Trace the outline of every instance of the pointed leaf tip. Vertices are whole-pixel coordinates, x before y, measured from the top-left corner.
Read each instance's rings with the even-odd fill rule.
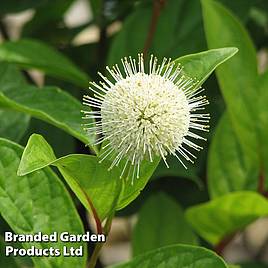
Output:
[[[26,146],[24,151],[23,152],[19,166],[17,171],[17,175],[19,176],[23,176],[42,168],[48,165],[55,160],[56,160],[56,157],[51,147],[47,142],[41,135],[37,134],[32,134],[29,139]]]

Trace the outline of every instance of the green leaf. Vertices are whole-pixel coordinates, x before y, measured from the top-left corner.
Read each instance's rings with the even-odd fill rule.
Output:
[[[18,175],[20,176],[25,175],[43,168],[50,165],[56,166],[62,174],[68,184],[73,191],[86,208],[91,212],[95,209],[100,219],[104,219],[115,208],[118,197],[120,191],[119,186],[119,171],[115,169],[108,173],[108,164],[106,161],[99,165],[97,156],[87,155],[81,155],[75,154],[62,157],[57,159],[51,147],[41,135],[33,134],[30,138],[23,153],[18,170]]]
[[[209,202],[189,208],[186,212],[186,217],[198,234],[210,243],[215,244],[219,243],[225,236],[230,235],[237,231],[242,229],[257,219],[268,215],[268,202],[264,197],[254,192],[242,191],[228,194],[217,198]]]
[[[149,252],[143,255],[138,256],[129,262],[122,264],[116,265],[109,268],[135,268],[139,267],[146,268],[152,268],[150,267],[159,268],[165,267],[174,268],[227,268],[227,266],[221,258],[211,251],[204,248],[191,246],[181,245],[172,245]]]
[[[98,217],[102,220],[105,218],[116,209],[120,209],[126,206],[137,197],[148,181],[158,162],[150,163],[147,165],[141,165],[140,178],[132,186],[130,180],[126,181],[119,179],[121,172],[117,167],[113,168],[110,172],[108,169],[111,163],[109,161],[105,161],[100,164],[99,160],[96,156],[86,155],[70,155],[56,159],[56,158],[50,146],[41,135],[33,134],[30,138],[24,151],[18,171],[18,175],[25,175],[49,165],[53,165],[57,167],[62,174],[66,181],[77,196],[87,209],[92,212],[92,208],[96,210]]]
[[[4,139],[0,139],[0,211],[5,220],[16,233],[28,234],[32,234],[40,231],[46,234],[49,234],[56,231],[60,233],[64,231],[75,234],[83,234],[83,227],[70,197],[63,184],[55,174],[48,168],[39,171],[33,174],[21,177],[16,176],[16,171],[18,168],[23,148],[16,144]],[[80,243],[72,243],[73,247],[84,246],[84,256],[80,257],[64,258],[62,255],[58,257],[32,257],[36,267],[45,268],[68,267],[85,267],[86,257],[86,249],[84,244]],[[67,244],[60,241],[53,243],[45,243],[38,242],[34,243],[24,243],[23,245],[26,249],[34,245],[40,248],[56,247],[61,248]]]
[[[4,105],[11,108],[28,114],[32,116],[45,121],[60,128],[87,144],[93,142],[93,137],[88,136],[81,126],[82,121],[80,112],[83,107],[77,100],[70,95],[56,87],[49,87],[37,88],[33,86],[24,85],[20,87],[9,82],[13,79],[13,74],[16,78],[19,76],[18,72],[14,66],[6,64],[0,64],[0,104]]]
[[[134,256],[139,255],[151,250],[176,243],[197,245],[197,238],[194,234],[184,218],[182,208],[171,198],[165,194],[159,193],[154,195],[147,200],[139,212],[138,217],[138,221],[135,226],[132,236],[132,247]]]
[[[260,90],[260,96],[258,100],[258,118],[257,122],[258,122],[259,144],[260,144],[259,149],[261,154],[262,162],[262,168],[265,174],[264,174],[267,179],[268,173],[268,152],[267,148],[268,144],[267,138],[268,132],[268,110],[267,106],[268,100],[268,71],[260,77],[259,84],[258,83]]]
[[[209,149],[208,164],[208,185],[210,196],[213,198],[235,191],[242,190],[256,190],[258,182],[258,167],[246,158],[239,143],[229,120],[228,114],[224,114],[219,123],[215,131],[212,142]]]
[[[255,105],[258,99],[258,92],[256,87],[257,75],[257,69],[256,52],[252,42],[246,31],[238,20],[226,9],[220,4],[215,1],[209,0],[202,0],[204,25],[209,48],[216,48],[224,46],[234,46],[239,49],[239,53],[226,63],[218,68],[216,72],[217,76],[227,107],[227,111],[238,139],[241,144],[246,156],[253,162],[258,162],[257,139],[257,135],[255,131],[257,111]],[[220,37],[216,33],[220,33]]]
[[[22,164],[29,165],[29,163],[31,167],[31,171],[35,171],[39,169],[41,169],[45,167],[50,163],[56,160],[56,157],[54,153],[52,148],[50,146],[44,139],[41,135],[39,135],[33,134],[30,138],[29,142],[26,147],[28,151],[24,150],[22,157],[23,161],[21,162],[19,166],[18,173],[20,175],[24,175],[28,173],[21,171],[26,169],[28,167]],[[34,142],[31,143],[30,140],[31,142],[34,138]],[[36,155],[38,155],[38,158],[35,158]],[[43,164],[40,166],[41,162]],[[35,145],[38,144],[38,146]]]
[[[12,140],[12,141],[19,142],[26,131],[29,125],[30,118],[28,115],[18,112],[6,109],[1,109],[0,107],[0,137],[1,137]]]
[[[226,61],[235,55],[238,51],[238,49],[234,47],[224,47],[226,48],[213,49],[206,51],[198,53],[187,55],[179,58],[174,61],[180,63],[183,67],[183,72],[189,76],[196,78],[199,82],[200,86],[218,66]]]
[[[111,214],[115,210],[121,188],[120,186],[119,171],[115,168],[110,171],[108,171],[110,164],[109,162],[104,162],[100,165],[96,156],[84,155],[69,155],[58,159],[50,163],[58,168],[61,173],[70,187],[87,209],[94,214],[94,209],[96,210],[98,217],[102,220]]]
[[[44,43],[35,40],[25,39],[21,39],[23,40],[9,42],[5,42],[0,45],[0,60],[3,61],[17,64],[23,68],[32,68],[37,69],[43,71],[47,74],[73,83],[79,86],[84,88],[88,86],[89,77],[84,73],[67,58],[66,57]]]

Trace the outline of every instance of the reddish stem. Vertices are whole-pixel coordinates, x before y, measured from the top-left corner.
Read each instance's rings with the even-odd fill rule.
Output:
[[[258,192],[263,195],[266,196],[267,193],[265,189],[265,177],[264,170],[261,166],[259,177],[258,186]]]
[[[227,236],[220,241],[215,247],[214,250],[218,255],[222,256],[223,252],[225,249],[230,243],[233,239],[235,237],[236,233],[228,236]]]
[[[77,184],[80,189],[83,193],[86,198],[87,202],[89,205],[93,215],[96,225],[97,232],[98,234],[102,234],[103,233],[103,229],[102,226],[101,221],[95,208],[92,202],[89,197],[85,191],[78,182],[77,180],[76,182]]]
[[[95,208],[92,202],[85,191],[80,187],[84,194],[91,209],[96,225],[97,232],[98,234],[102,234],[103,233],[103,229],[102,226],[101,221]]]
[[[143,51],[144,57],[146,58],[148,51],[151,46],[156,29],[157,24],[161,11],[164,6],[166,2],[166,0],[154,0],[153,5],[153,12],[149,29],[147,37],[145,43]]]

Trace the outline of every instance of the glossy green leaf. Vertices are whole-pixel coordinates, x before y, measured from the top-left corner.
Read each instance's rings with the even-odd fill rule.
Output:
[[[140,179],[138,180],[132,186],[130,180],[125,182],[119,179],[121,172],[117,167],[113,168],[110,172],[108,169],[111,163],[109,161],[105,161],[100,164],[99,160],[96,156],[86,155],[70,155],[56,159],[56,158],[50,146],[41,135],[34,134],[30,138],[24,151],[18,171],[18,175],[24,175],[49,165],[54,165],[58,168],[73,191],[88,210],[92,212],[92,204],[100,219],[104,219],[115,209],[120,209],[126,206],[138,196],[140,192],[145,186],[154,170],[157,163],[151,163],[147,166],[141,166]]]
[[[183,67],[183,72],[187,75],[195,78],[199,81],[199,85],[201,85],[217,67],[235,55],[238,51],[238,49],[234,47],[224,47],[226,48],[213,49],[194,54],[187,55],[179,58],[174,61],[180,63]]]
[[[40,231],[44,233],[49,234],[55,231],[59,233],[65,231],[75,234],[79,234],[83,233],[83,227],[75,208],[70,197],[63,184],[55,174],[48,168],[40,170],[35,173],[21,177],[17,176],[16,171],[18,168],[23,148],[16,144],[4,139],[0,139],[0,211],[5,220],[16,233],[35,233]],[[65,258],[61,255],[60,257],[32,257],[36,267],[43,268],[54,268],[66,266],[69,267],[85,267],[86,257],[86,247],[81,243],[72,243],[73,247],[84,246],[84,257],[79,257]],[[57,247],[61,248],[67,244],[60,241],[53,243],[43,243],[39,242],[33,243],[24,243],[23,245],[26,249],[34,245],[41,248]]]
[[[110,163],[106,162],[99,164],[97,156],[83,155],[69,155],[58,159],[51,163],[50,164],[57,167],[70,187],[87,209],[93,213],[95,209],[99,218],[102,220],[108,216],[115,210],[121,188],[120,185],[119,172],[116,168],[109,171],[108,170]]]
[[[93,137],[88,136],[81,126],[82,121],[80,112],[83,107],[81,103],[70,95],[56,87],[51,87],[37,88],[33,86],[24,85],[20,87],[9,82],[13,79],[13,74],[16,78],[19,76],[18,72],[14,66],[6,64],[0,64],[0,104],[25,113],[54,125],[60,128],[87,144],[93,142]]]
[[[0,44],[0,60],[7,62],[14,63],[24,68],[37,69],[43,71],[47,74],[73,83],[83,88],[87,88],[88,86],[89,77],[84,73],[67,58],[66,57],[47,45],[39,41],[27,39],[22,39],[18,41],[6,42]]]
[[[213,198],[235,191],[244,190],[256,190],[258,182],[258,168],[250,161],[246,161],[248,160],[243,153],[241,146],[237,139],[228,116],[228,114],[224,114],[219,123],[216,129],[209,149],[208,164],[208,184],[210,196]]]
[[[177,243],[196,245],[197,243],[197,238],[192,231],[189,225],[184,218],[183,211],[179,204],[167,195],[162,193],[159,193],[149,198],[142,207],[138,215],[138,221],[135,226],[132,235],[132,248],[134,256],[139,255],[151,250]]]
[[[104,219],[115,208],[117,199],[120,192],[118,176],[119,178],[119,172],[116,168],[110,172],[108,171],[109,163],[105,162],[99,165],[97,156],[87,155],[81,155],[75,154],[62,157],[57,159],[51,147],[41,135],[33,134],[29,140],[24,151],[18,171],[18,175],[24,175],[43,168],[49,165],[53,165],[57,167],[64,177],[69,186],[88,210],[92,212],[91,202],[93,204],[94,208],[97,212],[99,218]]]
[[[257,219],[268,215],[268,201],[262,196],[254,192],[244,191],[227,194],[217,198],[209,202],[189,208],[186,212],[186,217],[198,234],[212,244],[218,244],[225,236],[230,235],[239,230],[242,229]]]
[[[0,137],[1,137],[12,140],[12,141],[19,142],[22,137],[26,131],[29,125],[29,123],[30,117],[27,115],[22,113],[7,109],[1,109],[0,107]]]
[[[217,76],[227,107],[227,111],[238,139],[241,144],[246,156],[253,162],[257,162],[258,158],[257,151],[257,133],[253,131],[256,124],[256,119],[257,111],[255,105],[258,99],[258,91],[256,86],[257,76],[257,69],[256,52],[248,34],[239,21],[229,11],[216,1],[210,0],[202,0],[203,12],[203,16],[207,40],[209,48],[216,48],[224,46],[234,46],[239,49],[239,53],[226,63],[218,68],[216,72]]]
[[[135,268],[139,267],[146,268],[164,268],[162,267],[176,268],[227,268],[227,266],[221,258],[211,251],[204,248],[191,246],[181,245],[172,245],[149,252],[143,255],[139,255],[129,262],[122,264],[116,265],[109,268]]]

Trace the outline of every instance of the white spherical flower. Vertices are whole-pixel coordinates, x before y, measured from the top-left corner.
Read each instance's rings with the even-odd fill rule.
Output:
[[[128,176],[132,172],[132,179],[139,176],[141,163],[145,158],[152,162],[155,156],[160,156],[168,167],[166,156],[169,154],[174,155],[186,169],[186,167],[181,158],[193,162],[194,155],[190,152],[191,148],[198,151],[203,148],[192,142],[190,138],[206,140],[198,134],[191,131],[198,130],[207,131],[208,126],[209,114],[200,113],[199,110],[203,110],[208,103],[205,96],[198,95],[204,90],[197,86],[197,81],[183,75],[181,66],[165,59],[157,66],[157,59],[151,55],[148,73],[144,70],[143,56],[139,54],[138,63],[130,57],[122,60],[124,76],[117,65],[112,68],[106,67],[115,82],[111,82],[107,77],[100,74],[103,80],[100,84],[92,83],[90,88],[94,93],[94,97],[84,96],[83,103],[99,110],[94,111],[83,111],[86,119],[97,119],[96,127],[87,126],[86,130],[90,133],[94,132],[101,137],[96,141],[97,145],[107,140],[107,144],[103,148],[100,162],[110,156],[113,161],[110,168],[117,166],[124,161],[121,176]]]

